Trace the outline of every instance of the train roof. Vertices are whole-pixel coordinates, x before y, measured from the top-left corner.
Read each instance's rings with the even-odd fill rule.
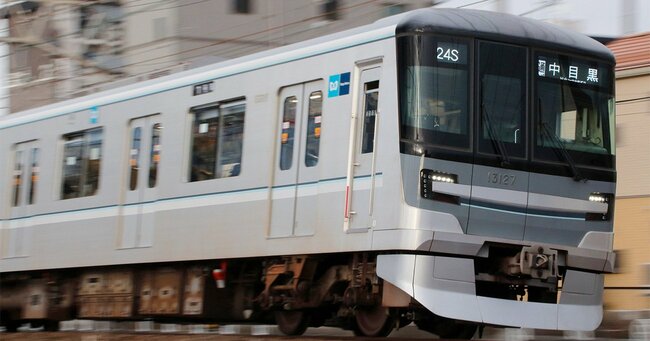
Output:
[[[584,35],[549,24],[526,18],[501,13],[464,9],[447,9],[427,8],[412,11],[381,19],[371,24],[273,49],[185,71],[154,79],[96,93],[0,117],[0,130],[32,122],[128,100],[254,70],[327,53],[408,33],[430,33],[449,34],[531,45],[582,53],[588,52],[599,58],[614,64],[614,56],[604,45]]]
[[[415,33],[433,33],[480,38],[488,40],[501,41],[517,44],[530,45],[555,50],[560,49],[564,51],[582,54],[587,53],[611,64],[615,64],[615,58],[611,51],[601,43],[583,34],[554,25],[536,20],[504,13],[465,9],[445,9],[427,8],[406,13],[397,25],[396,34]]]

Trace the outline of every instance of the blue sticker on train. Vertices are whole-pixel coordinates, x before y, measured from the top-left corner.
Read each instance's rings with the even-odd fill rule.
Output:
[[[334,75],[330,75],[329,79],[328,90],[328,97],[332,98],[333,97],[348,95],[350,90],[350,72]]]
[[[99,122],[98,113],[99,112],[98,107],[95,106],[90,108],[90,114],[89,123],[92,124],[96,124]]]

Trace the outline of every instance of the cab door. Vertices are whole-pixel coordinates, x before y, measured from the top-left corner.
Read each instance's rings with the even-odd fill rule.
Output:
[[[366,230],[374,226],[373,218],[374,200],[376,176],[376,162],[377,128],[379,124],[379,96],[381,68],[378,66],[363,69],[359,77],[358,87],[356,116],[351,121],[352,137],[350,143],[350,153],[347,178],[345,215],[346,221],[346,230]]]
[[[33,213],[32,210],[33,206],[36,202],[38,193],[39,174],[40,150],[38,141],[31,141],[14,145],[14,156],[11,182],[10,220],[8,234],[7,253],[3,256],[8,257],[21,257],[28,256],[30,218]]]
[[[478,88],[476,150],[473,169],[468,230],[469,234],[521,240],[524,234],[529,185],[527,135],[527,50],[518,46],[479,41],[479,69]]]
[[[323,81],[317,81],[284,87],[280,91],[279,125],[277,127],[277,137],[276,158],[273,165],[274,171],[273,185],[271,191],[271,222],[269,232],[269,237],[281,237],[313,235],[318,219],[318,194],[320,131],[322,116]]]
[[[148,247],[152,246],[155,220],[158,180],[158,173],[161,154],[161,143],[162,125],[160,121],[160,115],[152,115],[131,120],[129,127],[129,136],[128,157],[121,209],[122,224],[121,233],[119,237],[119,248],[125,248]]]

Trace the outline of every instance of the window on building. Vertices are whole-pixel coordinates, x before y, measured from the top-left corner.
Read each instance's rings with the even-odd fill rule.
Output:
[[[193,109],[192,139],[190,169],[190,182],[237,176],[241,173],[241,164],[245,110],[245,105],[243,101],[232,103],[223,103],[203,108]]]
[[[160,162],[161,144],[161,139],[162,125],[159,123],[155,123],[152,127],[152,135],[150,155],[149,174],[149,181],[148,185],[150,189],[156,186],[157,182],[158,166]]]
[[[66,199],[95,195],[98,188],[101,162],[102,130],[101,128],[70,134],[64,136],[64,145],[62,181],[62,187],[61,198]]]
[[[305,165],[308,167],[312,167],[317,165],[319,158],[319,151],[321,131],[322,109],[322,91],[311,92],[309,97],[307,131],[305,157]]]
[[[251,0],[232,0],[232,11],[233,13],[244,14],[248,14],[252,12]]]
[[[337,0],[324,0],[322,6],[322,13],[325,19],[333,21],[337,20],[340,18],[339,7],[339,1]]]

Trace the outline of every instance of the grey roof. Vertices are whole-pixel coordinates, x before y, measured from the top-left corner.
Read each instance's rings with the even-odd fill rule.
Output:
[[[560,50],[570,53],[588,53],[597,58],[615,64],[614,56],[610,50],[599,42],[580,33],[554,25],[536,20],[503,13],[464,9],[448,9],[426,8],[407,13],[397,25],[396,34],[405,33],[432,33],[449,34],[528,45],[533,45],[553,50]]]

